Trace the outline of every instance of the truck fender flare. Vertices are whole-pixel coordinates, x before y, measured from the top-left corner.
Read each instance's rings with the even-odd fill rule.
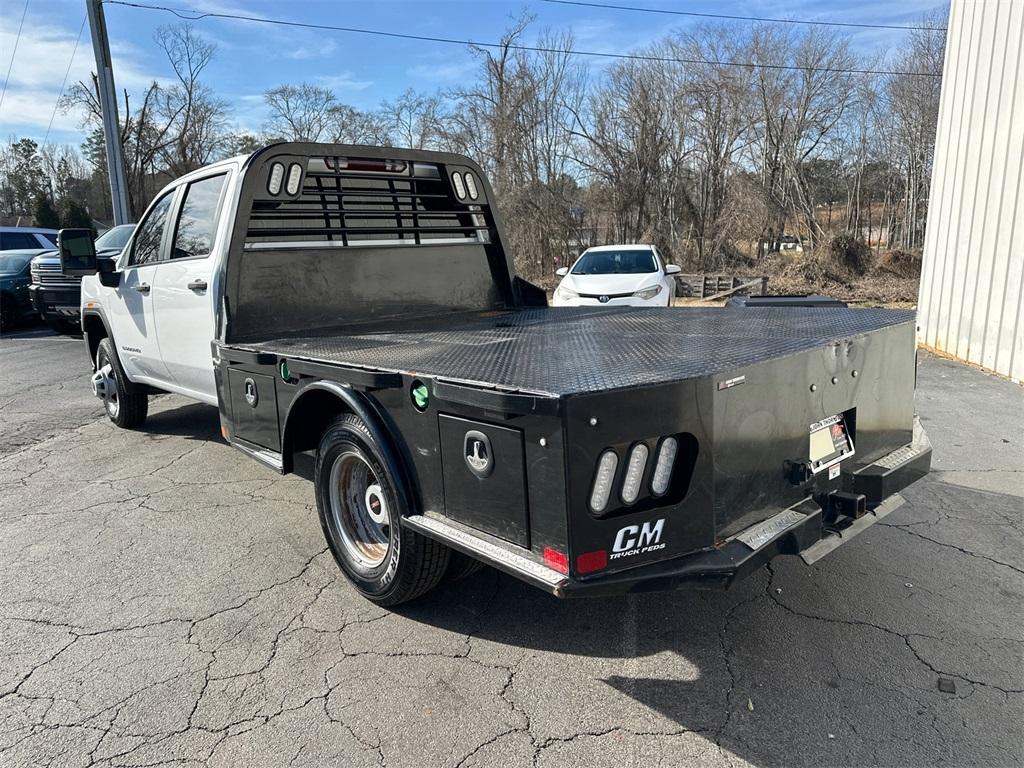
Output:
[[[109,324],[103,311],[97,308],[82,309],[80,318],[83,340],[89,353],[91,365],[95,371],[95,349],[99,343],[100,339],[92,339],[87,329],[87,318],[97,317],[104,329],[106,337],[111,339],[116,354],[118,354],[116,340]],[[127,394],[153,394],[154,392],[149,386],[132,383],[125,373],[125,390]]]
[[[291,416],[296,407],[310,391],[325,391],[337,397],[350,411],[364,422],[387,470],[394,480],[395,489],[400,505],[411,514],[417,514],[416,495],[413,491],[413,477],[408,468],[410,466],[388,426],[383,412],[365,395],[347,386],[332,381],[321,380],[305,385],[289,405],[282,434],[283,462],[285,472],[291,471],[291,451],[287,450],[292,422]]]

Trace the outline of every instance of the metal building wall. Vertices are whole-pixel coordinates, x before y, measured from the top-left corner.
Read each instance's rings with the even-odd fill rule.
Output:
[[[918,311],[919,341],[924,345],[1024,382],[1024,157],[1024,0],[952,0],[945,57]]]

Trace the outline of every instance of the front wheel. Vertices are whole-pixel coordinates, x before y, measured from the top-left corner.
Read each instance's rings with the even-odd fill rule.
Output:
[[[435,587],[444,575],[449,562],[450,550],[440,543],[417,534],[401,525],[406,510],[400,507],[396,490],[401,479],[392,477],[364,422],[354,415],[346,414],[336,418],[325,430],[318,448],[314,479],[318,512],[327,543],[342,572],[364,597],[382,606],[391,606],[414,599]]]
[[[93,377],[93,386],[95,394],[100,397],[104,404],[104,408],[111,421],[121,428],[133,428],[143,425],[148,413],[148,395],[127,392],[128,381],[118,359],[111,338],[102,338],[98,346],[96,365],[96,372]]]

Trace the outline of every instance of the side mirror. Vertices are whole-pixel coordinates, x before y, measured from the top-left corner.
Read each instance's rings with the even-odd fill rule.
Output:
[[[61,229],[58,235],[58,246],[60,257],[62,273],[69,276],[85,276],[95,274],[98,268],[95,246],[91,230],[87,229]]]
[[[560,277],[565,277],[569,271],[569,267],[562,267],[556,270],[555,274]]]
[[[117,257],[113,258],[97,258],[98,277],[101,284],[106,287],[116,288],[120,285],[121,272],[116,270]]]
[[[678,265],[670,264],[666,264],[665,269],[665,273],[667,276],[676,275],[681,273],[681,269]]]

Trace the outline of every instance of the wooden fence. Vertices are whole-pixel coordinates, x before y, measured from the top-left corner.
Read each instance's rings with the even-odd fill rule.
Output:
[[[752,293],[767,294],[768,276],[747,276],[712,274],[678,274],[677,279],[677,296],[681,297],[706,299],[719,298],[730,295],[748,295]]]

